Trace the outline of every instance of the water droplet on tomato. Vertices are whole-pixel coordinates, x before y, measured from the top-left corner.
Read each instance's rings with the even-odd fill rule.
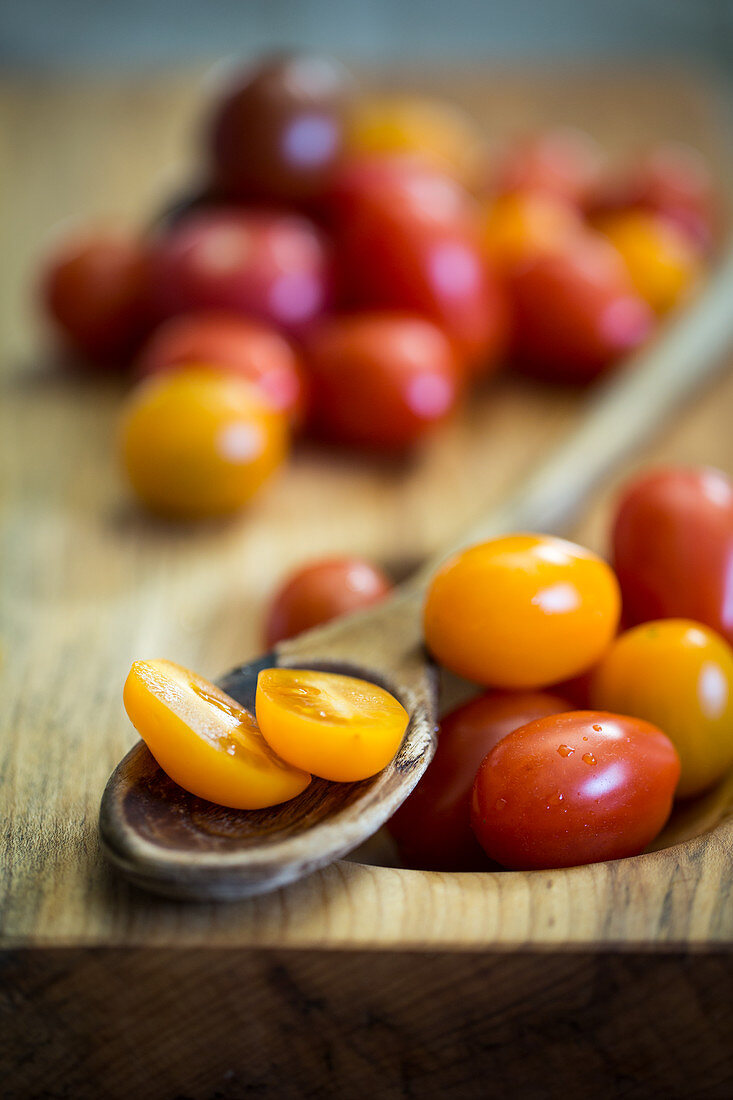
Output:
[[[583,755],[582,758],[583,762],[589,765],[593,766],[597,764],[597,760],[593,754],[589,752]]]
[[[573,754],[575,750],[565,744],[558,745],[557,753],[566,758]]]

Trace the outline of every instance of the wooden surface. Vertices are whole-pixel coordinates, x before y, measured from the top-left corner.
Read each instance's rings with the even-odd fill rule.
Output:
[[[307,1095],[493,1095],[492,1068],[502,1085],[524,1081],[526,1096],[553,1096],[531,1051],[557,1049],[551,1072],[566,1096],[584,1096],[601,1077],[615,1089],[593,1095],[728,1096],[732,1087],[723,989],[731,968],[715,957],[669,963],[637,952],[724,948],[733,938],[729,851],[706,829],[729,814],[733,791],[718,791],[676,823],[673,839],[699,838],[666,854],[554,873],[437,875],[343,861],[273,895],[234,904],[188,904],[157,900],[119,882],[101,859],[96,831],[99,799],[112,766],[137,739],[122,710],[121,686],[133,658],[165,656],[213,676],[258,653],[261,615],[271,589],[290,566],[318,554],[355,550],[402,571],[471,524],[580,414],[579,398],[508,379],[497,381],[409,464],[364,463],[304,446],[283,476],[239,520],[197,528],[174,528],[146,519],[133,507],[117,472],[114,447],[121,386],[69,379],[51,369],[27,291],[38,253],[59,219],[108,213],[141,223],[186,174],[186,143],[202,92],[198,75],[134,81],[6,83],[0,96],[3,240],[0,297],[4,390],[2,402],[2,735],[3,813],[2,940],[9,1096],[182,1096]],[[721,119],[708,91],[674,74],[475,74],[431,79],[484,118],[493,138],[520,126],[559,119],[584,125],[615,150],[658,136],[689,139],[720,163]],[[610,500],[621,478],[650,460],[714,464],[733,474],[733,376],[729,373],[605,487],[574,534],[593,548],[604,550]],[[254,1021],[272,1012],[278,1039],[264,1051]],[[249,1028],[237,1047],[230,1033],[246,1011]],[[414,964],[402,948],[441,951]],[[309,1055],[296,1036],[322,1034]],[[462,982],[471,984],[472,1004],[460,1008]]]

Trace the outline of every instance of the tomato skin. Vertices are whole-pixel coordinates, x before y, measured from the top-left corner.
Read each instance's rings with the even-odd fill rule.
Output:
[[[680,756],[681,774],[677,793],[680,798],[697,795],[719,780],[733,762],[733,650],[721,637],[701,624],[681,619],[666,619],[637,626],[618,637],[593,672],[591,683],[591,699],[594,706],[619,709],[639,716],[661,727],[674,744]]]
[[[580,711],[540,718],[504,737],[484,759],[473,787],[471,815],[472,827],[486,853],[506,868],[520,870],[557,868],[617,859],[638,854],[656,837],[668,819],[680,770],[679,759],[672,743],[658,728],[638,719],[597,711]]]
[[[503,737],[534,719],[569,710],[569,703],[558,696],[545,693],[491,692],[474,699],[452,711],[441,720],[436,754],[414,790],[389,821],[388,828],[398,845],[403,864],[414,869],[458,871],[487,869],[487,859],[470,825],[471,792],[478,768],[485,756]]]
[[[341,281],[349,304],[360,308],[409,311],[421,314],[442,328],[455,345],[472,373],[487,372],[495,367],[506,345],[510,321],[507,297],[481,251],[475,202],[456,182],[407,158],[376,161],[356,161],[343,168],[334,185],[332,200]]]
[[[290,342],[277,331],[264,324],[232,314],[211,312],[183,315],[169,319],[157,328],[140,352],[137,361],[137,371],[142,377],[200,364],[235,373],[254,383],[268,403],[277,411],[285,413],[296,426],[304,417],[307,385],[300,360]]]
[[[615,634],[620,608],[618,584],[609,566],[594,554],[570,542],[548,536],[519,534],[494,539],[460,551],[445,563],[433,577],[423,610],[426,645],[441,664],[466,679],[489,686],[518,689],[538,689],[575,676],[592,666],[604,652]]]
[[[144,300],[146,273],[146,255],[142,244],[132,237],[109,231],[90,232],[67,239],[47,258],[41,278],[41,295],[43,303],[60,336],[70,348],[95,363],[110,363],[123,358],[130,353],[144,332],[147,322]]]
[[[618,358],[641,344],[653,328],[654,316],[650,308],[633,289],[618,254],[606,240],[588,230],[585,234],[579,234],[565,252],[537,256],[513,274],[510,287],[515,317],[514,330],[513,361],[525,372],[537,377],[572,383],[589,382],[614,364]]]
[[[714,469],[669,467],[645,473],[628,484],[618,505],[612,533],[613,562],[622,590],[624,622],[629,626],[652,619],[676,617],[693,619],[715,629],[733,646],[733,485],[723,472]]]
[[[264,636],[267,648],[340,616],[349,614],[377,603],[388,595],[393,586],[387,576],[373,564],[358,558],[345,557],[328,559],[312,563],[292,574],[277,591],[271,603],[266,621]]]
[[[296,53],[271,57],[257,69],[236,76],[215,109],[210,125],[209,140],[217,186],[236,199],[260,197],[270,200],[296,202],[312,198],[323,190],[342,151],[344,139],[345,113],[350,91],[350,80],[346,71],[338,62],[328,57]]]
[[[526,136],[510,145],[500,160],[495,173],[495,188],[501,193],[523,190],[546,194],[570,204],[582,206],[597,183],[601,158],[599,146],[586,132],[569,127],[559,127]]]
[[[575,237],[587,230],[576,208],[564,201],[546,193],[530,191],[512,191],[494,197],[485,204],[481,217],[481,237],[484,251],[499,273],[509,277],[515,269],[539,255],[552,254],[572,246]]]
[[[401,451],[415,443],[453,411],[462,387],[462,372],[454,349],[441,330],[423,317],[393,313],[366,313],[331,319],[315,331],[306,343],[306,359],[312,391],[312,426],[318,435],[337,442],[376,450]]]
[[[194,213],[152,238],[148,290],[152,312],[161,320],[179,314],[210,310],[229,312],[264,321],[288,332],[299,332],[324,310],[330,289],[330,259],[322,236],[309,220],[298,215],[230,209]]]
[[[622,258],[634,287],[639,294],[659,316],[667,313],[685,299],[698,281],[701,271],[699,253],[682,229],[662,215],[651,212],[632,210],[610,215],[597,223],[599,229],[618,251]]]

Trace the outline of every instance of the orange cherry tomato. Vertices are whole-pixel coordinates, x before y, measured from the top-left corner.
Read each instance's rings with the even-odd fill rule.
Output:
[[[376,684],[341,674],[273,667],[259,673],[256,694],[256,715],[263,735],[272,749],[295,767],[310,771],[324,779],[349,782],[366,778],[380,772],[392,759],[402,742],[410,717],[397,699]]]
[[[390,591],[392,586],[386,575],[372,563],[356,558],[336,558],[312,563],[294,573],[279,589],[272,600],[265,627],[265,645],[270,648],[279,642],[343,615],[347,615],[381,601]]]
[[[461,871],[487,869],[487,858],[470,826],[471,793],[478,768],[487,753],[504,737],[534,719],[570,710],[569,702],[557,696],[539,692],[531,693],[490,692],[460,706],[441,720],[437,752],[417,786],[388,822],[388,829],[397,843],[403,864],[415,869]]]
[[[486,254],[499,272],[508,272],[539,255],[557,252],[571,246],[572,239],[585,228],[577,210],[566,202],[544,192],[516,191],[499,195],[488,202],[482,217],[482,240]]]
[[[618,251],[623,260],[634,288],[657,314],[664,314],[676,306],[690,291],[698,280],[701,272],[699,253],[687,236],[675,223],[657,214],[638,210],[632,210],[608,216],[597,222],[597,227]]]
[[[473,789],[471,817],[473,830],[487,854],[506,868],[522,870],[556,868],[616,859],[639,854],[658,834],[668,819],[680,770],[679,760],[670,739],[647,721],[600,711],[579,711],[537,719],[505,736],[487,755],[477,775]]]
[[[593,553],[567,541],[542,535],[518,534],[494,539],[459,552],[438,570],[430,585],[423,614],[426,643],[438,662],[459,675],[490,687],[537,689],[572,677],[592,666],[604,653],[615,633],[619,617],[620,601],[618,585],[611,568]]]
[[[472,119],[455,105],[444,101],[412,95],[392,94],[361,98],[354,106],[347,129],[346,151],[357,156],[410,154],[417,155],[434,167],[457,179],[470,189],[476,184],[485,159],[485,144],[478,128]]]
[[[332,319],[315,330],[306,346],[306,360],[312,388],[312,426],[320,436],[341,443],[378,450],[399,451],[411,446],[448,417],[455,407],[462,385],[462,372],[455,351],[442,331],[425,318],[397,313],[364,313]]]
[[[270,409],[252,385],[235,376],[201,368],[160,375],[140,383],[128,399],[122,422],[122,458],[131,486],[141,501],[152,510],[175,518],[195,519],[229,513],[245,505],[286,457],[288,432],[286,418]]]
[[[260,732],[253,716],[233,699],[204,678],[171,661],[135,661],[126,680],[123,697],[128,716],[160,766],[173,781],[197,796],[228,807],[253,810],[278,804],[299,795],[310,783],[310,775],[289,765],[274,754]]]
[[[702,792],[718,780],[733,764],[733,650],[721,637],[706,627],[690,620],[667,619],[640,625],[619,636],[594,671],[591,686],[591,698],[595,706],[608,707],[646,719],[661,728],[673,742],[680,757],[682,770],[677,794],[683,798]]]
[[[142,244],[135,238],[113,231],[90,232],[66,239],[47,259],[42,275],[41,292],[45,307],[61,338],[73,350],[95,363],[102,363],[122,359],[130,353],[143,334],[147,322],[144,305],[144,293],[146,277],[146,257]]]
[[[306,384],[299,358],[290,342],[276,330],[262,323],[233,314],[211,312],[190,314],[172,318],[158,327],[144,346],[136,362],[139,374],[145,376],[200,364],[235,373],[252,382],[272,408],[287,415],[295,425],[303,421],[306,396]]]
[[[570,127],[559,127],[523,137],[510,144],[499,161],[496,172],[495,185],[498,191],[530,190],[548,194],[572,204],[581,206],[597,183],[602,158],[599,146],[591,136],[581,130]]]

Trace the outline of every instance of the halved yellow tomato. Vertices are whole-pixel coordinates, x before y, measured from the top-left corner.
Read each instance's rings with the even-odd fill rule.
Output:
[[[259,673],[256,696],[256,715],[262,734],[272,749],[289,763],[323,778],[335,781],[355,781],[374,775],[388,764],[400,746],[409,721],[409,715],[395,697],[374,683],[340,674],[309,670],[271,668]]]
[[[241,809],[257,809],[275,805],[295,797],[308,786],[311,776],[278,758],[264,739],[253,716],[233,699],[204,678],[170,661],[135,661],[126,680],[123,699],[128,716],[160,766],[172,780],[193,794],[224,806]]]

